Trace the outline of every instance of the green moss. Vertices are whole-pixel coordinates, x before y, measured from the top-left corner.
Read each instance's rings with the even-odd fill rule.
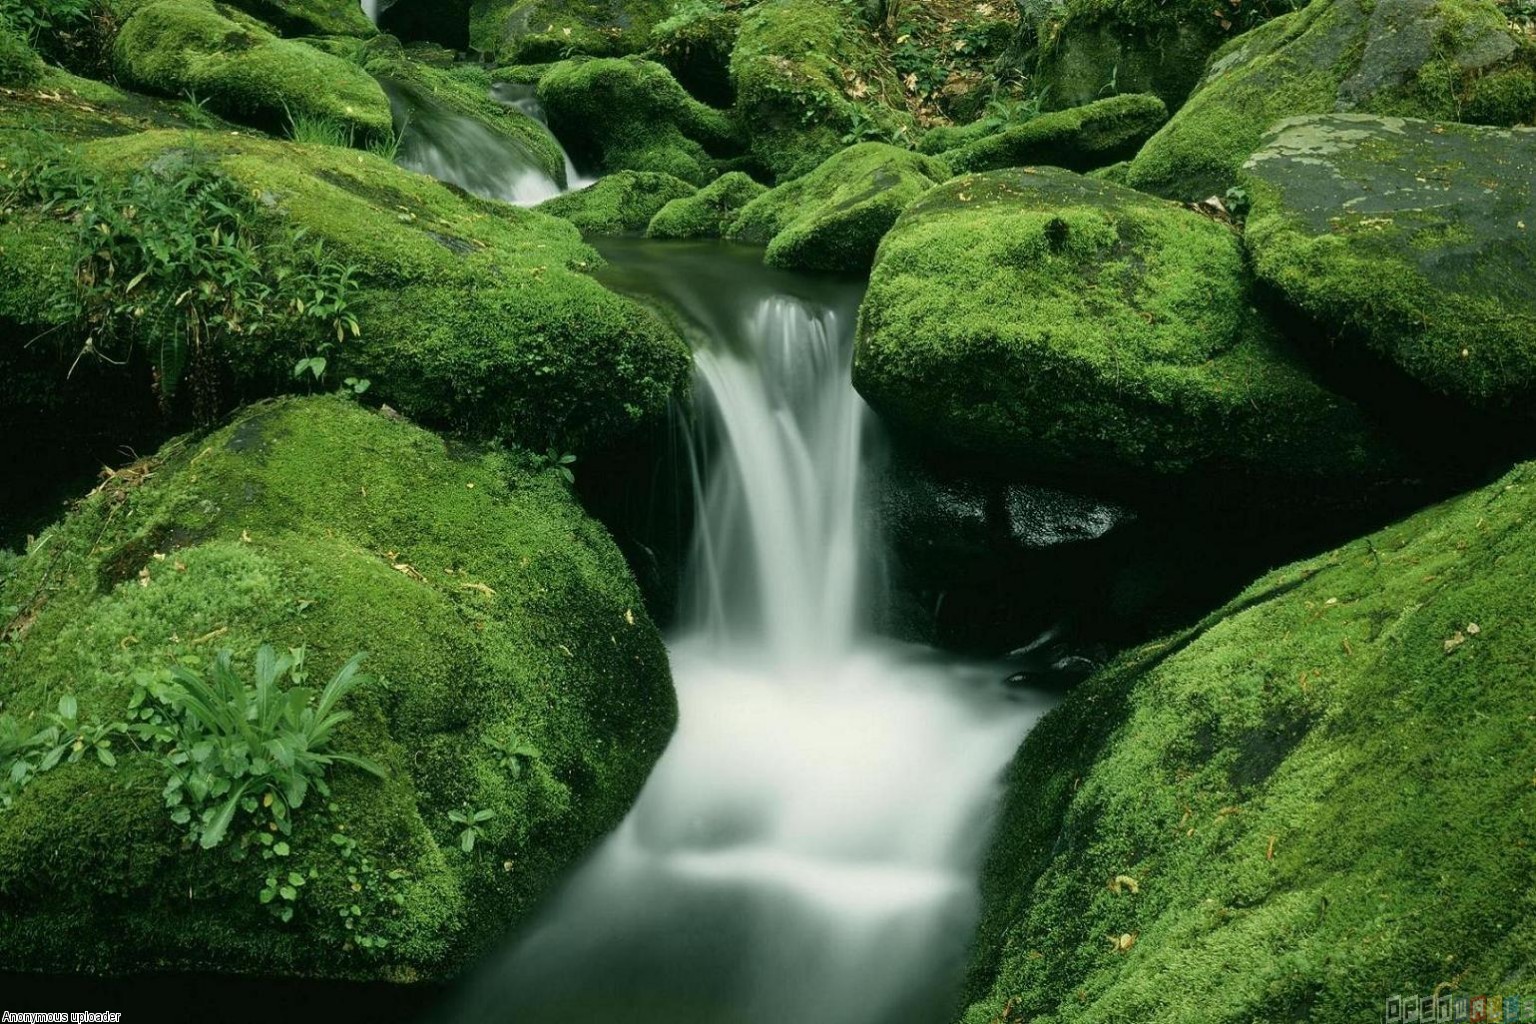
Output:
[[[730,74],[731,56],[740,33],[741,16],[738,11],[725,9],[717,0],[686,0],[677,4],[672,15],[655,27],[652,34],[652,51],[656,60],[665,65],[689,92],[703,101],[721,107],[729,106],[734,101],[734,88]]]
[[[688,183],[665,174],[630,171],[623,171],[606,176],[592,186],[547,200],[538,207],[539,211],[568,220],[585,234],[621,235],[642,233],[655,215],[670,202],[694,196],[698,190]]]
[[[9,88],[26,87],[34,84],[42,77],[44,66],[41,59],[22,34],[4,17],[0,15],[0,85]]]
[[[601,262],[573,227],[561,220],[501,203],[474,199],[370,154],[324,146],[308,147],[219,133],[148,132],[81,145],[77,151],[86,166],[108,175],[151,165],[169,153],[191,150],[261,197],[275,224],[300,227],[336,259],[354,268],[359,282],[350,302],[363,330],[329,352],[331,381],[355,375],[372,380],[372,395],[422,422],[569,452],[601,447],[664,414],[673,393],[686,386],[690,364],[686,348],[673,332],[639,305],[609,292],[586,274]],[[277,340],[226,354],[235,392],[248,398],[294,387],[291,369],[303,352]]]
[[[765,0],[745,12],[730,70],[737,92],[737,110],[757,161],[781,182],[808,173],[845,145],[845,138],[883,137],[889,142],[914,133],[912,120],[905,110],[887,103],[886,97],[902,98],[904,91],[852,5],[811,0]]]
[[[1253,203],[1246,236],[1258,276],[1342,344],[1363,346],[1433,390],[1489,412],[1527,417],[1536,394],[1536,297],[1529,284],[1536,261],[1536,187],[1529,169],[1536,160],[1536,131],[1495,129],[1356,115],[1328,115],[1285,122],[1269,135],[1245,168],[1243,181]]]
[[[618,56],[646,50],[654,26],[669,14],[669,0],[475,0],[471,8],[470,29],[471,45],[476,49],[495,56],[498,62],[519,64],[551,61],[577,54],[592,56]]]
[[[352,0],[235,0],[233,5],[279,29],[284,35],[311,35],[366,37],[374,35],[376,30],[362,10],[361,4]]]
[[[767,187],[755,181],[745,173],[737,171],[726,174],[692,195],[672,200],[660,209],[651,220],[646,232],[649,237],[660,239],[683,239],[720,238],[737,218],[741,209],[768,191]]]
[[[564,155],[559,145],[544,126],[520,111],[490,98],[491,78],[482,68],[460,67],[449,70],[434,68],[403,56],[379,57],[367,62],[366,71],[377,79],[429,95],[434,102],[454,112],[479,122],[497,134],[511,141],[532,160],[547,177],[563,186],[566,178]]]
[[[392,125],[389,104],[379,85],[356,65],[297,41],[278,39],[252,19],[227,17],[206,0],[158,0],[136,8],[125,20],[113,48],[118,77],[131,86],[171,96],[194,95],[219,114],[273,131],[286,125],[291,114],[327,120],[349,128],[365,139],[386,134]]]
[[[881,240],[900,215],[916,199],[950,174],[944,161],[880,143],[862,143],[836,154],[810,173],[771,190],[746,206],[727,232],[727,239],[767,245],[765,261],[777,267],[855,272],[869,269]]]
[[[1377,1016],[1387,994],[1451,991],[1525,994],[1536,955],[1536,904],[1528,885],[1536,866],[1536,787],[1531,786],[1528,654],[1536,640],[1527,594],[1536,578],[1536,467],[1526,465],[1495,484],[1320,557],[1273,572],[1197,627],[1125,655],[1076,691],[1029,736],[1009,774],[1006,804],[984,877],[984,919],[972,966],[967,1024],[1001,1021],[1345,1021]],[[1116,953],[1107,936],[1133,935],[1134,947]]]
[[[881,415],[931,442],[1060,471],[1142,479],[1188,474],[1226,474],[1350,487],[1393,471],[1396,457],[1375,437],[1357,408],[1315,383],[1251,307],[1242,247],[1228,227],[1125,188],[1046,167],[960,177],[935,189],[909,208],[882,244],[861,314],[853,381]]]
[[[942,153],[956,174],[1043,163],[1083,172],[1130,156],[1167,120],[1168,112],[1162,100],[1155,96],[1134,94],[1107,98],[1079,107],[1036,117]]]
[[[591,166],[605,171],[630,170],[664,173],[698,186],[715,178],[713,155],[727,155],[737,150],[735,129],[728,116],[693,99],[662,65],[636,58],[563,61],[539,79],[538,94],[553,128],[580,167]]]
[[[225,127],[224,122],[184,101],[169,101],[125,92],[109,84],[75,76],[56,67],[46,67],[32,87],[11,89],[0,109],[0,138],[40,134],[63,139],[117,136],[161,128]]]
[[[1536,95],[1529,89],[1536,60],[1530,47],[1518,44],[1506,20],[1489,0],[1438,0],[1421,10],[1406,10],[1395,18],[1375,18],[1364,0],[1321,0],[1232,41],[1214,56],[1201,84],[1186,104],[1135,158],[1127,180],[1135,187],[1167,197],[1194,200],[1222,193],[1235,182],[1241,164],[1257,149],[1262,133],[1284,117],[1345,111],[1384,113],[1444,120],[1463,120],[1473,111],[1478,119],[1503,124],[1521,123],[1536,114],[1536,104],[1521,105]]]
[[[260,642],[306,647],[315,673],[326,675],[359,649],[382,683],[355,694],[343,744],[387,766],[384,782],[340,767],[332,772],[335,810],[307,803],[297,816],[290,867],[316,871],[289,926],[274,921],[256,899],[268,863],[185,847],[159,798],[166,772],[153,752],[123,748],[113,771],[94,763],[62,766],[38,778],[0,818],[0,954],[13,969],[100,972],[175,968],[409,980],[450,975],[503,933],[593,841],[622,817],[666,741],[675,713],[662,646],[616,548],[552,473],[508,453],[450,452],[438,437],[339,399],[327,398],[259,405],[213,436],[182,439],[91,498],[7,571],[0,603],[23,606],[0,653],[6,710],[26,718],[72,691],[88,721],[108,722],[126,715],[133,672],[228,648],[247,660]],[[340,828],[380,867],[408,872],[390,886],[403,902],[370,908],[371,926],[391,942],[381,953],[352,946],[336,910],[377,894],[352,892],[330,836]],[[468,802],[497,812],[472,856],[460,853],[448,813]],[[515,735],[541,752],[517,778],[499,766],[484,740]]]

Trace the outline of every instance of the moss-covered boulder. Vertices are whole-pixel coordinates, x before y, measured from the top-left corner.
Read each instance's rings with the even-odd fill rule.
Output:
[[[361,140],[386,135],[391,127],[390,105],[379,85],[358,66],[298,41],[277,38],[254,19],[229,10],[228,16],[206,0],[157,0],[132,9],[114,43],[114,63],[120,80],[132,87],[174,97],[193,96],[217,113],[267,130],[280,130],[297,117],[331,122],[357,134]]]
[[[1009,64],[1028,77],[1032,87],[1052,109],[1084,105],[1114,91],[1152,93],[1176,108],[1196,85],[1207,57],[1227,40],[1277,14],[1282,14],[1302,5],[1302,0],[1281,0],[1277,3],[1235,3],[1219,6],[1192,0],[1152,3],[1143,0],[1019,0],[1021,18]]]
[[[0,141],[43,135],[51,139],[65,140],[124,135],[154,129],[234,128],[187,101],[171,101],[125,91],[105,82],[79,77],[59,68],[50,66],[42,68],[40,77],[28,87],[12,87],[0,109]]]
[[[31,86],[41,79],[44,69],[43,62],[24,36],[4,16],[0,14],[0,86],[11,88]]]
[[[1146,145],[1133,162],[1128,178],[1132,186],[1167,197],[1194,200],[1221,194],[1235,183],[1240,166],[1258,148],[1263,133],[1284,117],[1337,112],[1372,113],[1497,125],[1526,123],[1536,116],[1536,47],[1513,30],[1505,14],[1489,0],[1322,0],[1231,41],[1214,55],[1199,86],[1186,105]]]
[[[539,205],[538,211],[568,220],[585,234],[604,235],[642,234],[657,213],[669,203],[694,196],[698,190],[686,182],[665,174],[631,171],[622,171],[604,177],[589,187],[560,195]]]
[[[372,381],[370,394],[423,423],[514,441],[542,451],[551,446],[576,453],[605,447],[665,413],[671,398],[688,381],[690,357],[681,339],[643,306],[608,291],[587,274],[602,262],[571,224],[501,202],[479,200],[367,153],[327,146],[301,146],[224,133],[159,131],[83,143],[75,151],[82,173],[108,180],[133,173],[174,173],[189,161],[223,176],[260,200],[248,231],[286,236],[302,229],[305,246],[321,244],[328,260],[347,268],[353,282],[346,301],[360,328],[327,351],[326,383],[357,377]],[[250,333],[230,336],[217,355],[220,405],[292,389],[296,361],[315,352],[313,337]],[[67,305],[73,274],[65,272],[49,285]],[[78,349],[77,339],[64,330],[51,332],[49,343]]]
[[[882,244],[861,314],[853,374],[855,384],[882,416],[932,443],[1077,475],[1146,480],[1193,474],[1209,479],[1232,475],[1345,487],[1392,472],[1395,457],[1375,436],[1357,407],[1316,383],[1252,307],[1241,243],[1229,227],[1125,188],[1061,170],[1025,168],[957,178],[933,190],[908,209]]]
[[[667,0],[473,0],[470,16],[470,42],[475,49],[494,55],[499,63],[531,63],[556,60],[574,54],[594,56],[617,56],[640,52],[649,46],[652,29],[668,15],[671,5]]]
[[[909,205],[932,187],[950,176],[945,161],[881,143],[862,143],[836,154],[807,175],[778,186],[747,205],[727,232],[728,239],[766,245],[765,262],[778,267],[862,273],[870,267],[882,238]]]
[[[350,0],[234,0],[233,5],[273,26],[286,36],[300,36],[309,35],[366,37],[374,35],[377,31],[364,12],[361,3]]]
[[[562,188],[566,183],[565,154],[545,126],[514,106],[496,101],[491,96],[492,83],[489,73],[480,67],[460,65],[449,69],[435,68],[403,55],[374,57],[365,64],[367,72],[383,83],[397,109],[395,118],[404,136],[402,154],[411,148],[412,134],[431,134],[437,127],[433,119],[412,117],[425,99],[428,103],[474,121],[510,144],[539,172]]]
[[[764,0],[744,12],[739,40],[732,56],[731,72],[737,95],[737,108],[755,159],[781,182],[808,173],[847,144],[845,140],[883,137],[891,141],[915,133],[907,111],[887,102],[888,97],[899,103],[904,91],[854,5],[810,0]]]
[[[332,749],[362,755],[384,767],[384,779],[339,764],[328,770],[329,799],[313,790],[292,813],[280,846],[260,840],[262,807],[238,810],[224,843],[210,850],[190,843],[161,796],[170,775],[161,740],[116,736],[111,758],[64,762],[8,789],[0,817],[0,956],[10,969],[96,973],[175,969],[409,980],[450,976],[497,939],[597,838],[620,821],[666,742],[676,714],[663,647],[616,547],[553,471],[514,454],[455,450],[430,433],[336,397],[258,405],[213,435],[183,438],[113,479],[3,571],[0,688],[6,713],[30,734],[69,695],[84,729],[139,721],[135,676],[228,651],[248,683],[257,646],[304,647],[313,687],[321,685],[358,651],[377,681],[352,693]],[[469,851],[451,813],[487,814]],[[263,898],[269,875],[280,875],[294,897]],[[271,911],[291,906],[286,923]]]
[[[699,186],[714,178],[714,156],[737,152],[736,131],[727,115],[692,98],[662,65],[637,58],[562,61],[538,80],[538,96],[551,126],[579,166],[604,171],[632,170],[665,173]]]
[[[696,0],[678,4],[676,10],[653,30],[651,51],[655,59],[666,66],[687,90],[702,101],[717,107],[728,107],[733,103],[735,94],[730,72],[731,57],[740,32],[741,14],[710,0]]]
[[[1037,164],[1047,164],[1084,172],[1128,158],[1167,121],[1168,113],[1163,101],[1154,95],[1132,94],[1101,99],[1080,107],[1041,115],[1022,123],[1004,126],[1000,130],[941,153],[957,174]]]
[[[657,212],[648,225],[646,233],[650,237],[660,239],[685,239],[720,238],[748,204],[768,192],[768,188],[739,170],[724,175],[690,195],[671,200]]]
[[[1492,129],[1345,113],[1283,121],[1246,165],[1243,182],[1254,204],[1246,235],[1258,276],[1337,340],[1369,349],[1426,387],[1484,410],[1531,417],[1536,382],[1536,129]]]
[[[1005,1021],[1150,1022],[1353,1021],[1379,1017],[1390,994],[1524,993],[1536,945],[1529,881],[1536,871],[1536,787],[1531,784],[1530,652],[1536,645],[1529,595],[1536,578],[1536,466],[1526,464],[1494,484],[1319,557],[1273,572],[1194,628],[1130,652],[1068,696],[1028,737],[1008,775],[1006,802],[983,879],[984,914],[971,968],[965,1024]]]

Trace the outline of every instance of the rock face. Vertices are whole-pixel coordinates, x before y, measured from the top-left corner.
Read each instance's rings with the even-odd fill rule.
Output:
[[[766,245],[765,261],[770,265],[794,269],[859,272],[869,269],[881,240],[900,215],[917,198],[950,175],[945,161],[881,143],[864,143],[843,150],[806,175],[783,184],[747,205],[727,232],[728,239]]]
[[[731,73],[737,96],[737,113],[749,137],[752,156],[781,182],[810,172],[849,142],[870,137],[896,138],[913,132],[913,121],[906,111],[879,98],[903,96],[903,90],[852,5],[814,0],[765,0],[744,12],[740,37],[732,56]]]
[[[298,41],[279,39],[254,19],[225,7],[228,16],[206,0],[158,0],[135,7],[122,24],[113,49],[115,70],[125,85],[177,98],[192,95],[223,116],[275,132],[286,127],[291,117],[307,117],[331,122],[355,133],[361,142],[390,132],[391,108],[380,86],[358,66]]]
[[[1038,164],[1046,164],[1084,172],[1130,157],[1168,119],[1168,109],[1157,96],[1130,94],[1099,100],[1082,107],[1041,115],[1021,124],[1006,126],[999,131],[941,153],[956,174]]]
[[[656,26],[653,35],[653,51],[657,60],[669,68],[681,84],[702,101],[718,107],[730,107],[736,95],[730,75],[731,56],[740,32],[741,16],[739,12],[707,4],[681,4],[672,15]]]
[[[364,13],[361,4],[352,0],[237,0],[233,5],[275,27],[285,35],[309,35],[369,37],[377,31]]]
[[[474,49],[494,55],[499,63],[510,64],[548,62],[575,54],[594,56],[616,56],[640,52],[649,46],[653,27],[668,14],[671,5],[665,0],[473,0],[470,15],[470,41]]]
[[[1137,155],[1127,178],[1131,186],[1171,198],[1198,200],[1233,186],[1242,163],[1258,148],[1263,133],[1279,120],[1292,116],[1340,112],[1372,113],[1499,125],[1518,124],[1536,115],[1536,51],[1513,32],[1505,15],[1489,0],[1323,0],[1235,39],[1213,56],[1199,87],[1180,111]]]
[[[538,97],[547,113],[551,127],[562,140],[578,165],[607,171],[630,170],[664,173],[701,186],[715,177],[713,156],[736,152],[736,132],[727,115],[693,99],[662,65],[637,58],[566,61],[549,70],[538,82]]]
[[[743,172],[735,171],[722,176],[694,194],[672,200],[658,211],[647,228],[647,236],[659,239],[719,238],[736,219],[743,208],[769,190]]]
[[[1355,406],[1317,384],[1252,308],[1239,238],[1223,225],[1122,187],[1059,170],[1024,168],[960,177],[934,190],[909,208],[882,244],[863,308],[854,363],[854,383],[883,417],[929,442],[1076,474],[1148,479],[1229,473],[1339,485],[1389,472],[1396,459],[1375,436]]]
[[[1484,410],[1529,417],[1536,392],[1536,129],[1505,130],[1361,115],[1330,115],[1282,121],[1245,166],[1244,183],[1255,203],[1246,235],[1258,276],[1344,344],[1364,346],[1429,388]]]
[[[603,529],[585,516],[558,474],[517,454],[450,450],[441,438],[336,397],[259,404],[213,435],[178,440],[92,494],[23,559],[0,563],[7,715],[36,724],[67,694],[86,729],[139,720],[135,676],[184,662],[200,666],[223,647],[248,683],[257,646],[303,647],[317,687],[358,651],[379,681],[349,695],[334,749],[365,755],[385,768],[383,780],[339,764],[328,771],[331,794],[304,799],[275,858],[259,856],[258,811],[239,810],[221,847],[200,849],[161,799],[169,771],[156,742],[117,737],[113,765],[93,756],[44,771],[5,791],[11,806],[0,814],[0,956],[10,969],[102,973],[173,969],[404,980],[448,977],[498,938],[602,834],[620,821],[667,740],[676,715],[663,648],[619,553]],[[285,923],[261,894],[272,872],[301,876]],[[471,851],[449,813],[487,811]]]
[[[540,204],[539,211],[568,220],[585,234],[610,235],[640,234],[644,232],[654,216],[669,203],[694,196],[698,190],[686,182],[665,174],[630,171],[622,171],[604,177],[596,183],[578,191],[566,193]]]
[[[1536,788],[1530,783],[1529,654],[1536,640],[1528,595],[1536,573],[1536,466],[1524,465],[1501,481],[1327,554],[1273,572],[1194,628],[1128,653],[1078,689],[1029,735],[1009,773],[1006,802],[983,879],[984,915],[970,971],[966,1024],[1034,1020],[1176,1022],[1197,1019],[1214,1024],[1267,1020],[1352,1021],[1374,1013],[1392,992],[1427,994],[1443,981],[1464,992],[1502,992],[1528,968],[1536,932],[1525,891],[1536,868]]]

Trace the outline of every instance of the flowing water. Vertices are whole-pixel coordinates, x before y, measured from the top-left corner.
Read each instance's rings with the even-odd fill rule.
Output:
[[[401,143],[395,161],[401,166],[457,185],[474,194],[530,207],[562,193],[592,183],[580,176],[566,155],[563,183],[550,176],[525,146],[480,122],[444,106],[423,89],[382,79],[380,83],[389,97]],[[500,87],[492,90],[491,97],[529,116],[547,133],[544,117],[532,92]]]
[[[449,1012],[452,1020],[542,1024],[606,1020],[643,1024],[927,1024],[953,1020],[955,987],[976,914],[976,872],[1001,769],[1045,705],[1044,698],[1003,689],[996,667],[971,665],[869,635],[866,613],[878,596],[862,506],[864,450],[874,426],[848,379],[857,289],[766,272],[759,257],[720,246],[605,245],[611,285],[665,301],[683,317],[696,341],[696,421],[690,452],[697,474],[697,523],[682,624],[669,644],[680,703],[680,728],[629,817],[529,928],[466,983]]]

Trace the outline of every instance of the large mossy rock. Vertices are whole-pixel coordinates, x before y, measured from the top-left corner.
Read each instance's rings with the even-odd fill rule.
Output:
[[[1536,466],[1524,465],[1498,482],[1327,554],[1277,570],[1194,628],[1130,652],[1068,696],[1027,738],[1007,777],[1007,797],[983,879],[984,914],[970,972],[966,1024],[1006,1021],[1150,1022],[1350,1021],[1379,1018],[1384,998],[1396,993],[1525,991],[1536,947],[1530,880],[1536,873],[1536,787],[1531,784],[1531,651],[1536,648],[1536,621],[1529,598],[1536,575]]]
[[[1242,245],[1229,227],[1132,190],[1057,169],[1026,168],[957,178],[925,195],[904,214],[882,244],[862,310],[853,373],[856,386],[885,418],[931,443],[1078,475],[1147,480],[1195,473],[1208,480],[1227,474],[1341,487],[1392,472],[1396,459],[1375,437],[1357,407],[1316,383],[1251,306]]]
[[[872,265],[878,244],[905,209],[928,190],[951,175],[945,161],[881,143],[862,143],[836,154],[807,175],[781,185],[746,205],[727,233],[728,239],[767,245],[765,260],[769,265],[791,269],[864,272]]]
[[[1044,114],[1020,124],[1004,126],[1000,130],[941,153],[956,174],[1038,164],[1046,164],[1084,172],[1128,158],[1167,121],[1168,111],[1163,101],[1154,95],[1130,94],[1098,100],[1077,108]]]
[[[671,329],[639,304],[611,293],[587,274],[602,262],[571,224],[500,202],[479,200],[367,153],[327,146],[303,146],[223,133],[156,131],[80,144],[75,151],[88,172],[107,177],[199,159],[260,197],[269,230],[304,230],[306,244],[322,243],[329,257],[351,268],[355,283],[348,302],[362,329],[329,352],[328,382],[352,376],[370,379],[373,395],[420,422],[516,442],[543,452],[549,446],[576,453],[607,447],[665,414],[672,396],[687,386],[690,364],[687,348]],[[295,387],[292,367],[305,354],[300,337],[235,338],[219,357],[234,400],[263,397]],[[67,269],[47,282],[51,294],[16,297],[17,310],[61,297],[67,305],[73,280]],[[53,332],[54,344],[70,344],[68,332]],[[42,256],[39,245],[23,244],[20,251]]]
[[[737,110],[756,160],[781,182],[806,174],[842,148],[848,138],[895,137],[913,133],[913,122],[905,110],[886,103],[885,98],[905,95],[855,5],[811,0],[765,0],[744,12],[740,37],[732,57],[731,73],[737,93]]]
[[[1243,181],[1253,202],[1246,237],[1258,276],[1336,339],[1367,348],[1430,389],[1486,411],[1531,417],[1536,393],[1536,130],[1485,128],[1363,115],[1328,115],[1281,122],[1246,165]]]
[[[375,57],[365,64],[366,71],[384,83],[395,107],[396,122],[404,138],[402,152],[410,151],[413,135],[425,135],[430,141],[439,124],[429,114],[416,121],[420,107],[434,105],[476,122],[500,138],[506,140],[548,179],[562,186],[566,184],[565,153],[545,126],[514,106],[494,100],[491,95],[492,82],[488,72],[479,67],[459,65],[449,69],[434,68],[401,54]]]
[[[325,120],[356,133],[360,141],[385,136],[391,129],[390,106],[378,84],[357,65],[298,41],[279,39],[251,18],[232,11],[227,15],[206,0],[156,0],[134,8],[123,23],[113,49],[116,72],[124,85],[177,98],[192,96],[218,114],[268,130],[281,130],[296,116]]]
[[[739,170],[724,175],[691,195],[671,200],[656,213],[647,227],[647,237],[661,239],[685,239],[720,238],[737,219],[742,209],[767,192],[768,188]]]
[[[568,220],[585,234],[616,236],[643,233],[660,210],[671,202],[685,200],[699,191],[688,183],[668,175],[648,172],[622,171],[605,177],[589,187],[560,195],[539,205],[538,211]]]
[[[1523,124],[1536,116],[1536,47],[1515,33],[1503,12],[1489,0],[1322,0],[1233,40],[1214,55],[1199,86],[1188,102],[1138,154],[1127,177],[1133,187],[1172,198],[1195,200],[1224,193],[1236,180],[1240,166],[1257,149],[1264,132],[1286,117],[1337,112],[1358,112],[1499,125]]]
[[[618,56],[640,52],[650,45],[652,29],[670,12],[669,0],[473,0],[470,15],[470,42],[475,49],[494,56],[499,63],[515,64],[553,61],[576,54],[591,56]]]
[[[513,453],[451,449],[440,437],[335,397],[259,404],[215,434],[183,438],[112,479],[0,573],[5,642],[0,648],[0,692],[7,714],[35,724],[67,694],[88,726],[129,720],[135,674],[230,650],[248,682],[257,645],[303,647],[318,686],[358,651],[379,681],[350,695],[335,748],[368,756],[388,771],[382,780],[340,765],[329,770],[330,801],[314,793],[294,812],[287,856],[275,862],[258,857],[253,816],[240,811],[223,846],[207,851],[189,843],[161,798],[169,771],[155,743],[117,740],[115,768],[92,757],[36,775],[0,814],[0,954],[8,969],[95,974],[187,969],[229,973],[413,980],[451,976],[491,943],[623,816],[669,737],[676,713],[663,647],[617,549],[555,473]],[[289,924],[276,919],[259,895],[274,868],[306,876]],[[449,813],[491,810],[469,854]],[[528,747],[511,767],[494,744]],[[360,948],[362,934],[387,940],[384,948]],[[357,843],[349,855],[332,836]]]
[[[356,0],[234,0],[233,5],[273,26],[285,35],[309,35],[366,37],[374,35],[377,31],[363,11],[361,3]]]
[[[709,3],[679,3],[673,14],[653,29],[651,51],[655,59],[666,66],[689,92],[705,102],[718,107],[729,107],[734,101],[735,93],[730,71],[731,57],[740,33],[741,13]]]
[[[736,131],[727,115],[692,98],[663,66],[637,57],[565,61],[553,67],[538,80],[538,96],[551,125],[579,167],[607,172],[629,170],[665,173],[698,186],[714,178],[714,157],[737,151]]]

